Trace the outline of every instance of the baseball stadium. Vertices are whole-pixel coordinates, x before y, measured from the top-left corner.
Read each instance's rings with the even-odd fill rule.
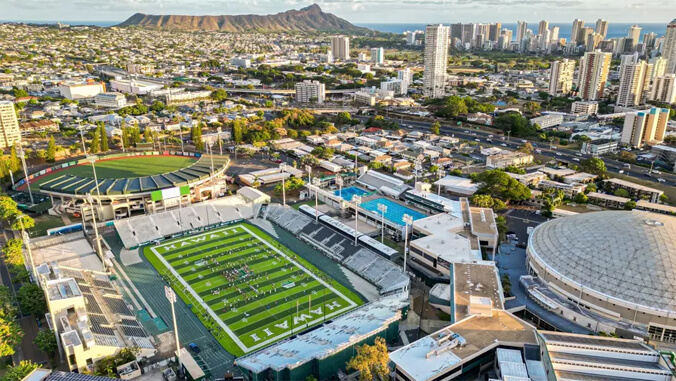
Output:
[[[82,204],[89,202],[97,206],[97,217],[101,220],[111,220],[151,212],[173,206],[163,201],[174,197],[162,197],[160,193],[175,192],[183,192],[184,197],[174,200],[178,202],[187,201],[189,191],[199,200],[209,198],[212,192],[218,192],[224,189],[224,175],[229,160],[224,156],[167,151],[160,152],[122,153],[64,162],[28,175],[31,190],[48,196],[58,212],[71,214],[81,212]],[[13,185],[15,190],[26,190],[28,184],[24,178]],[[88,201],[88,195],[93,196]]]

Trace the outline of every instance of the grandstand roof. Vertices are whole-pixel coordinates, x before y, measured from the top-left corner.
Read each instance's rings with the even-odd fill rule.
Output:
[[[163,189],[187,185],[207,179],[211,176],[211,158],[207,155],[202,155],[198,161],[191,166],[167,173],[156,175],[133,178],[113,179],[98,178],[98,191],[103,195],[113,196],[126,194],[147,193]],[[40,184],[40,191],[66,194],[83,195],[96,192],[97,185],[94,178],[69,175],[63,175]],[[228,162],[228,158],[223,156],[213,156],[214,172],[218,172],[225,168]]]

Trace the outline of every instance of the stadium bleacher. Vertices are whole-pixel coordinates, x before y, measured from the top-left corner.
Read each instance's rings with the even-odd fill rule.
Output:
[[[289,231],[312,246],[317,248],[326,255],[354,271],[378,288],[381,294],[387,294],[399,290],[408,289],[409,279],[400,267],[364,246],[354,246],[354,240],[343,233],[322,223],[316,224],[313,219],[299,211],[289,207],[284,207],[278,204],[269,204],[261,213],[264,218]]]
[[[139,216],[115,221],[114,226],[125,248],[129,249],[179,234],[179,233],[237,221],[252,218],[254,213],[254,206],[236,194],[235,196],[227,197],[192,205],[178,209],[161,212],[151,215]]]

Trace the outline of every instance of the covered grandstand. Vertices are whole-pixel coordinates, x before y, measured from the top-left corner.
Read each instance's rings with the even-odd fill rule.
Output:
[[[209,228],[237,222],[243,220],[252,218],[256,207],[255,203],[249,201],[240,195],[236,195],[172,210],[149,215],[139,216],[115,221],[114,226],[125,248],[132,249],[153,242],[199,231]]]
[[[408,290],[410,280],[401,268],[386,258],[391,258],[395,255],[387,248],[385,255],[381,254],[372,247],[363,244],[354,246],[354,235],[347,230],[337,229],[335,225],[321,222],[317,225],[310,216],[291,208],[286,208],[278,204],[271,204],[261,211],[261,216],[266,219],[289,231],[320,251],[325,255],[342,264],[376,286],[381,294],[387,294],[396,293]],[[314,214],[314,209],[307,207],[310,215]]]
[[[46,181],[39,186],[41,192],[49,195],[53,204],[59,205],[60,210],[67,213],[80,212],[81,206],[86,200],[88,194],[95,196],[92,201],[99,205],[98,218],[102,220],[106,220],[131,216],[134,211],[152,211],[170,206],[177,205],[182,202],[188,203],[194,200],[200,201],[206,194],[210,195],[214,192],[219,192],[223,185],[216,180],[224,177],[229,161],[228,157],[215,155],[202,155],[195,163],[188,167],[162,174],[132,178],[98,178],[98,182],[91,177],[76,176],[65,174]],[[164,197],[153,197],[158,192],[171,193],[170,190],[174,190],[176,194],[173,201]],[[71,165],[83,165],[83,161],[67,163]],[[139,155],[128,155],[131,157]]]

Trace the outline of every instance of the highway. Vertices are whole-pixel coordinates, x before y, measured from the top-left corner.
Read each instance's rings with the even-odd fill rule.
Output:
[[[502,140],[503,136],[495,133],[482,130],[477,130],[475,125],[471,125],[454,127],[442,125],[439,132],[443,135],[452,136],[461,139],[471,141],[476,141],[485,147],[489,146],[493,146],[515,150],[522,146],[525,141],[529,141],[535,148],[541,150],[535,154],[573,163],[591,156],[588,155],[580,156],[580,152],[558,147],[553,147],[553,149],[549,149],[549,144],[525,139],[512,137],[507,140]],[[676,186],[676,174],[663,172],[658,175],[653,174],[651,177],[646,176],[648,169],[638,166],[632,166],[632,168],[625,168],[624,163],[619,161],[601,157],[601,159],[605,162],[608,172],[619,174],[620,169],[624,175],[632,177],[641,180],[653,182],[657,184],[672,186]],[[387,120],[403,124],[402,127],[409,131],[415,131],[428,132],[433,122],[414,121],[397,118],[388,117]],[[352,117],[362,120],[368,119],[368,117],[356,116]],[[664,179],[664,182],[659,182],[658,178]],[[489,135],[495,135],[492,139]],[[412,126],[408,128],[404,126]]]

